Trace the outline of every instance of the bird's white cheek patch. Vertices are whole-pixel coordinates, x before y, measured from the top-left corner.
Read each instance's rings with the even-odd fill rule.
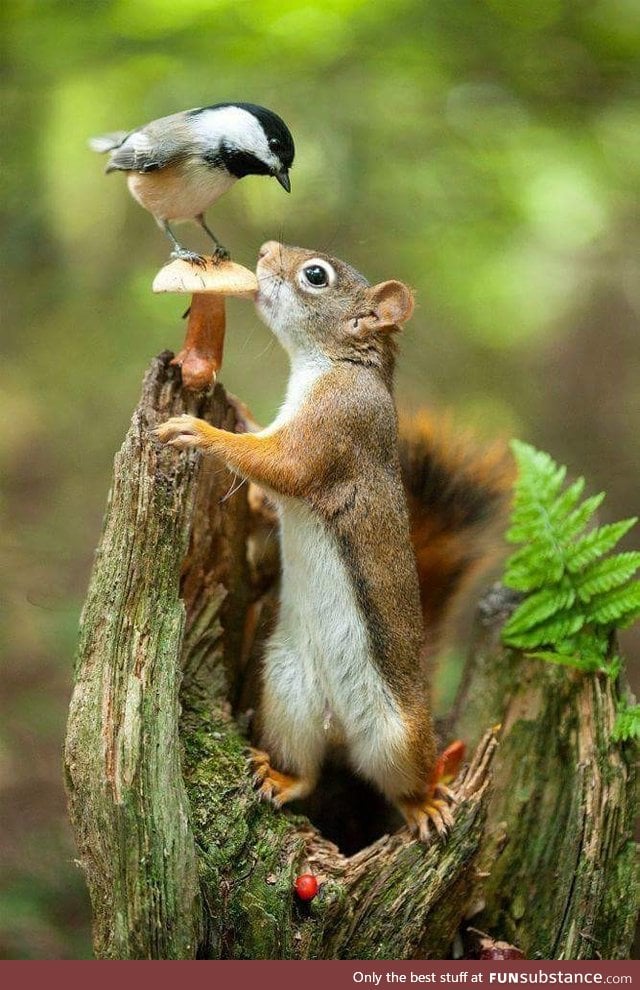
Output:
[[[213,110],[206,110],[194,118],[193,126],[200,140],[209,148],[218,148],[223,140],[233,147],[253,154],[265,163],[275,166],[277,161],[269,147],[267,138],[259,121],[249,112],[237,106],[231,106]]]

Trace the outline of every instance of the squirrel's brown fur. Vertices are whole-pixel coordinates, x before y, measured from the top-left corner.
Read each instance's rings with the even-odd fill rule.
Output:
[[[502,554],[502,531],[506,522],[516,468],[503,443],[496,442],[482,449],[475,438],[454,428],[448,417],[424,410],[419,415],[400,421],[399,452],[403,480],[409,508],[411,537],[416,557],[425,629],[432,644],[465,588],[494,563]]]
[[[429,623],[441,620],[443,604],[480,556],[479,535],[493,496],[497,506],[502,483],[485,480],[487,460],[469,463],[461,456],[455,471],[445,471],[452,458],[445,442],[435,442],[435,430],[423,419],[412,443],[399,443],[392,389],[396,331],[411,315],[414,300],[405,285],[391,280],[372,287],[353,268],[334,258],[270,242],[262,247],[258,269],[258,310],[290,354],[291,372],[286,401],[272,426],[257,433],[231,434],[189,416],[177,417],[157,429],[160,438],[179,447],[195,445],[223,459],[235,471],[266,489],[279,507],[282,554],[282,585],[278,622],[265,650],[261,719],[263,752],[255,752],[254,769],[261,794],[279,806],[313,791],[328,746],[340,744],[357,772],[370,780],[400,809],[410,827],[426,841],[430,822],[442,833],[451,822],[451,812],[434,788],[435,749],[426,673],[422,660],[423,612]],[[412,548],[407,500],[413,523]]]

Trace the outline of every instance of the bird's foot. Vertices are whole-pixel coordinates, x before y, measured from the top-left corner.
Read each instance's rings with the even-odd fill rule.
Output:
[[[183,248],[178,248],[171,252],[171,257],[174,259],[181,260],[199,267],[206,267],[207,263],[207,258],[199,254]]]
[[[218,245],[214,250],[213,255],[214,261],[218,263],[224,261],[230,260],[231,256],[229,251],[222,245]]]

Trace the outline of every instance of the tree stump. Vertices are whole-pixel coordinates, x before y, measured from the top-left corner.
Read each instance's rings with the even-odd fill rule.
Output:
[[[278,598],[273,519],[259,499],[220,465],[196,452],[180,453],[155,443],[149,431],[170,416],[190,412],[226,429],[247,430],[246,412],[218,386],[201,396],[182,389],[180,373],[167,352],[152,362],[126,439],[115,460],[114,478],[82,622],[65,757],[70,814],[93,908],[95,953],[99,958],[366,959],[448,958],[459,932],[472,953],[466,922],[516,944],[530,958],[625,958],[629,953],[640,897],[632,830],[639,787],[630,749],[609,742],[617,698],[611,681],[527,660],[499,644],[504,596],[496,592],[486,600],[448,732],[477,747],[457,788],[459,803],[449,841],[426,849],[400,828],[347,857],[303,817],[277,811],[255,799],[246,760],[246,729],[261,641]],[[311,871],[321,880],[319,895],[306,905],[294,896],[294,879]],[[354,813],[345,791],[331,793],[339,816]]]

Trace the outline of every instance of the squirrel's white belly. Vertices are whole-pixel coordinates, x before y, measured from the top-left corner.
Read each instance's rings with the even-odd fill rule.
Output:
[[[394,756],[403,745],[406,730],[390,690],[381,677],[371,655],[366,625],[360,612],[349,576],[335,540],[320,517],[299,500],[288,499],[280,501],[282,564],[283,569],[280,609],[277,627],[267,647],[265,659],[265,687],[274,738],[267,741],[271,748],[280,749],[280,758],[290,765],[299,753],[301,737],[308,748],[310,763],[325,749],[331,735],[345,742],[352,762],[364,774],[382,784],[387,772],[393,778]]]
[[[187,170],[181,166],[171,166],[147,173],[129,172],[127,176],[128,187],[132,195],[137,201],[157,218],[169,220],[191,219],[202,213],[234,184],[236,178],[221,170],[213,169],[201,164],[192,164]]]

